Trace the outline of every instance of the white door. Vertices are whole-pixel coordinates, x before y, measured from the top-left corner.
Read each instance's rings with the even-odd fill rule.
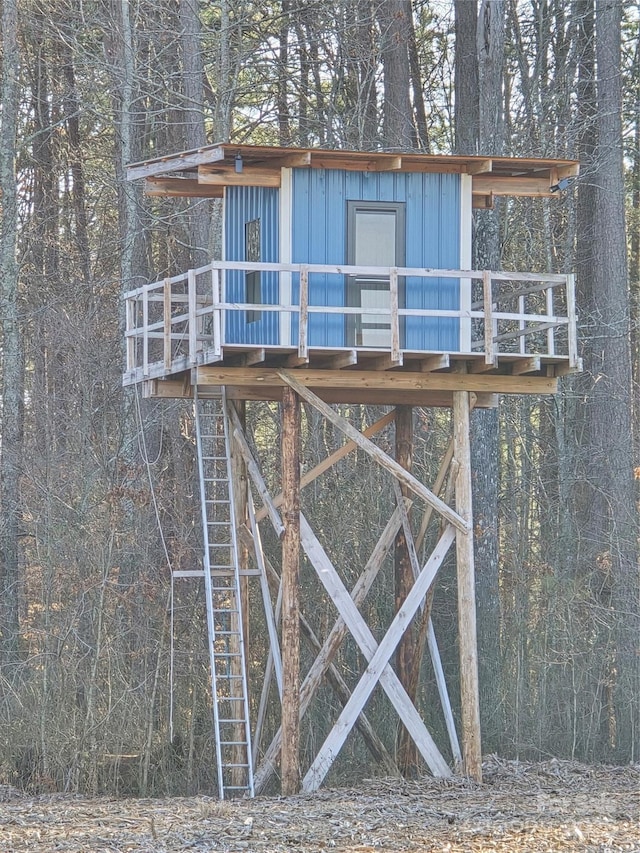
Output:
[[[392,267],[404,265],[404,203],[358,202],[348,202],[347,251],[349,265],[361,266]],[[389,275],[356,275],[347,278],[347,305],[364,309],[361,313],[347,316],[346,332],[347,343],[354,346],[387,349],[391,346],[390,317],[388,311],[390,306]],[[387,309],[386,314],[375,309]]]

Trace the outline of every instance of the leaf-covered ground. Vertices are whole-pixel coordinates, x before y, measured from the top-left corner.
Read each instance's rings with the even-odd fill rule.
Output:
[[[640,766],[592,767],[557,760],[540,764],[524,764],[491,759],[485,766],[485,781],[482,787],[459,779],[443,782],[428,778],[407,782],[391,779],[365,781],[359,789],[325,789],[313,795],[222,803],[207,797],[152,800],[85,798],[57,795],[30,797],[6,786],[0,789],[0,852],[7,853],[58,851],[65,853],[126,853],[189,851],[255,851],[259,853],[342,851],[350,853],[378,853],[382,851],[438,851],[449,853],[488,851],[548,853],[555,851],[640,852]]]

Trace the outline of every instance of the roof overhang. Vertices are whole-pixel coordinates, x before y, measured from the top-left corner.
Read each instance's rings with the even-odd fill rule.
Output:
[[[181,152],[136,163],[127,167],[127,180],[145,179],[145,193],[152,196],[172,197],[221,198],[225,187],[234,186],[280,187],[282,167],[333,169],[374,172],[384,171],[465,174],[472,176],[474,207],[491,207],[494,196],[550,197],[554,195],[561,179],[578,176],[579,161],[557,159],[435,155],[411,152],[362,152],[341,150],[307,149],[220,143],[194,150]]]

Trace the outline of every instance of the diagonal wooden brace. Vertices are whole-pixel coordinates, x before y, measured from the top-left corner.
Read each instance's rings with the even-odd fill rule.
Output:
[[[383,467],[396,477],[400,482],[430,505],[451,524],[463,533],[467,533],[471,528],[471,524],[439,498],[418,480],[375,444],[361,433],[351,424],[296,378],[290,371],[278,370],[278,374],[280,378],[341,431],[359,447],[378,462]]]
[[[359,713],[379,680],[434,776],[449,777],[451,772],[418,713],[388,661],[433,581],[442,562],[455,537],[454,527],[448,525],[380,644],[376,643],[374,636],[354,604],[335,569],[305,518],[301,514],[301,539],[303,547],[324,586],[369,663],[365,672],[303,780],[303,791],[317,790],[344,743]]]
[[[348,631],[343,618],[339,616],[326,638],[315,660],[308,671],[301,688],[300,701],[300,715],[302,719],[320,685],[326,671],[330,666]],[[397,507],[376,544],[364,569],[350,594],[356,608],[361,605],[382,567],[383,561],[392,545],[401,523],[401,509]],[[254,777],[255,790],[259,793],[263,790],[275,770],[282,739],[282,731],[280,727],[272,740]],[[412,504],[406,497],[403,501],[405,510]]]

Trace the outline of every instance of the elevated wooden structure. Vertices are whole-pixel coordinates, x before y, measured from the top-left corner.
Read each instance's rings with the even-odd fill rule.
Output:
[[[129,179],[144,179],[148,195],[224,198],[224,258],[142,286],[125,294],[127,359],[123,381],[155,397],[224,397],[228,433],[233,439],[236,479],[231,483],[239,538],[253,555],[252,562],[238,567],[240,575],[259,577],[271,649],[253,738],[255,791],[261,792],[279,765],[284,793],[318,788],[354,726],[386,773],[399,771],[396,760],[363,711],[377,685],[386,693],[407,733],[403,757],[417,754],[434,775],[447,776],[453,767],[480,780],[481,757],[475,617],[469,416],[473,406],[496,407],[500,394],[553,394],[560,376],[579,370],[573,276],[528,271],[502,272],[470,269],[472,208],[491,206],[494,195],[554,196],[559,180],[578,174],[574,161],[438,156],[398,153],[301,150],[222,144],[131,165]],[[301,490],[357,447],[390,474],[396,506],[351,592],[300,507]],[[462,745],[458,737],[430,614],[432,585],[447,553],[456,550]],[[434,483],[427,487],[411,474],[412,406],[451,407],[453,434]],[[282,471],[280,495],[270,494],[240,415],[247,400],[282,402]],[[299,768],[299,724],[325,678],[344,707],[310,765]],[[345,445],[300,478],[299,458],[301,400],[325,418],[345,437]],[[396,614],[378,643],[359,609],[391,550],[395,550]],[[324,639],[316,637],[301,608],[299,572],[301,548],[338,615]],[[419,663],[424,647],[429,650],[449,743],[437,745],[421,718],[417,700]],[[334,663],[348,631],[369,665],[351,690]],[[332,402],[388,405],[389,413],[362,433],[332,407]],[[268,745],[262,744],[265,707],[273,673],[282,707],[282,726]],[[259,525],[269,523],[283,543],[280,569],[268,562]],[[394,420],[396,424],[396,459],[382,450],[372,438]],[[432,550],[425,562],[418,558],[428,525],[439,525]],[[315,661],[306,673],[300,672],[300,637],[314,649]],[[422,506],[420,531],[412,530],[408,510],[414,501]],[[407,628],[414,624],[416,640],[408,642]]]

